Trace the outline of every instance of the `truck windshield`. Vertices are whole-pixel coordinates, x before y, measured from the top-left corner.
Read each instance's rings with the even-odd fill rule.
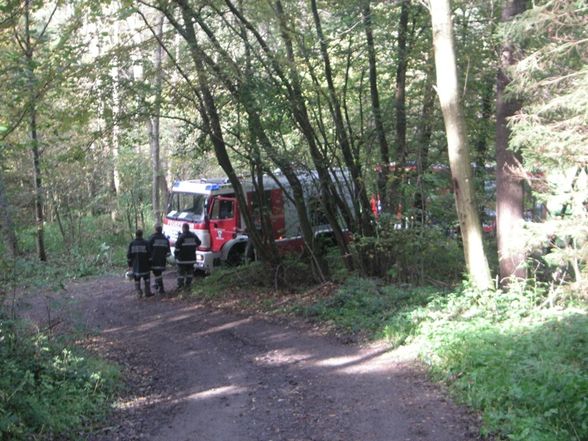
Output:
[[[199,222],[204,220],[205,206],[205,195],[200,194],[173,192],[170,196],[167,213],[167,218],[190,221],[193,222]]]

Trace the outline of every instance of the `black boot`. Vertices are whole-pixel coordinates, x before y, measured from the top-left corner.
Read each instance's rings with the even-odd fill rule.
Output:
[[[150,297],[154,295],[151,291],[150,285],[150,281],[151,280],[147,279],[145,281],[145,295],[146,297]]]
[[[143,295],[143,293],[141,289],[141,284],[140,279],[139,281],[135,281],[135,291],[137,295],[138,298],[141,298]]]
[[[181,291],[184,287],[184,278],[178,278],[177,281],[177,291]]]
[[[163,285],[163,280],[162,278],[158,280],[158,292],[161,296],[165,295],[164,284]]]

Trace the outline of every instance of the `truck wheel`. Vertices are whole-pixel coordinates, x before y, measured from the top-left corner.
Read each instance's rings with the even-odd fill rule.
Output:
[[[232,249],[231,249],[227,257],[226,262],[227,266],[228,266],[232,267],[237,266],[243,263],[243,251],[236,247]]]

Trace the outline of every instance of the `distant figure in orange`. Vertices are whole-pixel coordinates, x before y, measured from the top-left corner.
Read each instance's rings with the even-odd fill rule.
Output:
[[[370,204],[371,210],[376,220],[377,221],[379,217],[379,212],[378,201],[375,196],[374,194],[371,195]]]

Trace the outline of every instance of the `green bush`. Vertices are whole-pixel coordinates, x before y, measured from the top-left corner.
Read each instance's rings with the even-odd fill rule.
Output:
[[[395,229],[395,224],[389,216],[381,218],[376,236],[355,238],[351,245],[355,264],[363,276],[381,278],[389,282],[397,283],[423,284],[433,281],[442,281],[450,284],[460,282],[464,269],[463,253],[457,240],[447,235],[442,229],[431,226],[418,226],[406,229]]]
[[[339,328],[348,332],[359,332],[366,333],[374,337],[384,337],[396,344],[401,344],[406,340],[407,336],[413,333],[414,324],[407,322],[403,323],[402,331],[393,336],[391,332],[387,332],[387,325],[393,320],[398,326],[405,310],[428,303],[430,297],[443,294],[431,289],[404,289],[389,285],[384,285],[379,279],[368,279],[356,277],[350,277],[335,293],[332,297],[320,301],[301,310],[302,314],[308,317],[330,322]]]
[[[53,224],[47,224],[45,231],[46,246],[48,255],[48,262],[40,262],[34,253],[35,247],[35,234],[34,229],[26,229],[19,236],[19,244],[23,252],[22,256],[15,259],[8,259],[5,254],[0,255],[0,282],[2,287],[6,288],[16,286],[34,286],[60,289],[67,281],[82,277],[101,274],[110,271],[114,268],[126,265],[126,250],[129,240],[129,236],[119,231],[113,230],[113,225],[110,219],[104,216],[94,218],[88,217],[80,220],[79,235],[76,239],[65,243],[57,225]]]
[[[57,342],[48,340],[46,335],[26,332],[18,322],[1,319],[0,324],[0,440],[50,439],[57,436],[72,438],[84,428],[89,428],[92,421],[104,413],[117,385],[119,374],[115,368],[97,359],[85,356],[78,350],[74,351]]]

